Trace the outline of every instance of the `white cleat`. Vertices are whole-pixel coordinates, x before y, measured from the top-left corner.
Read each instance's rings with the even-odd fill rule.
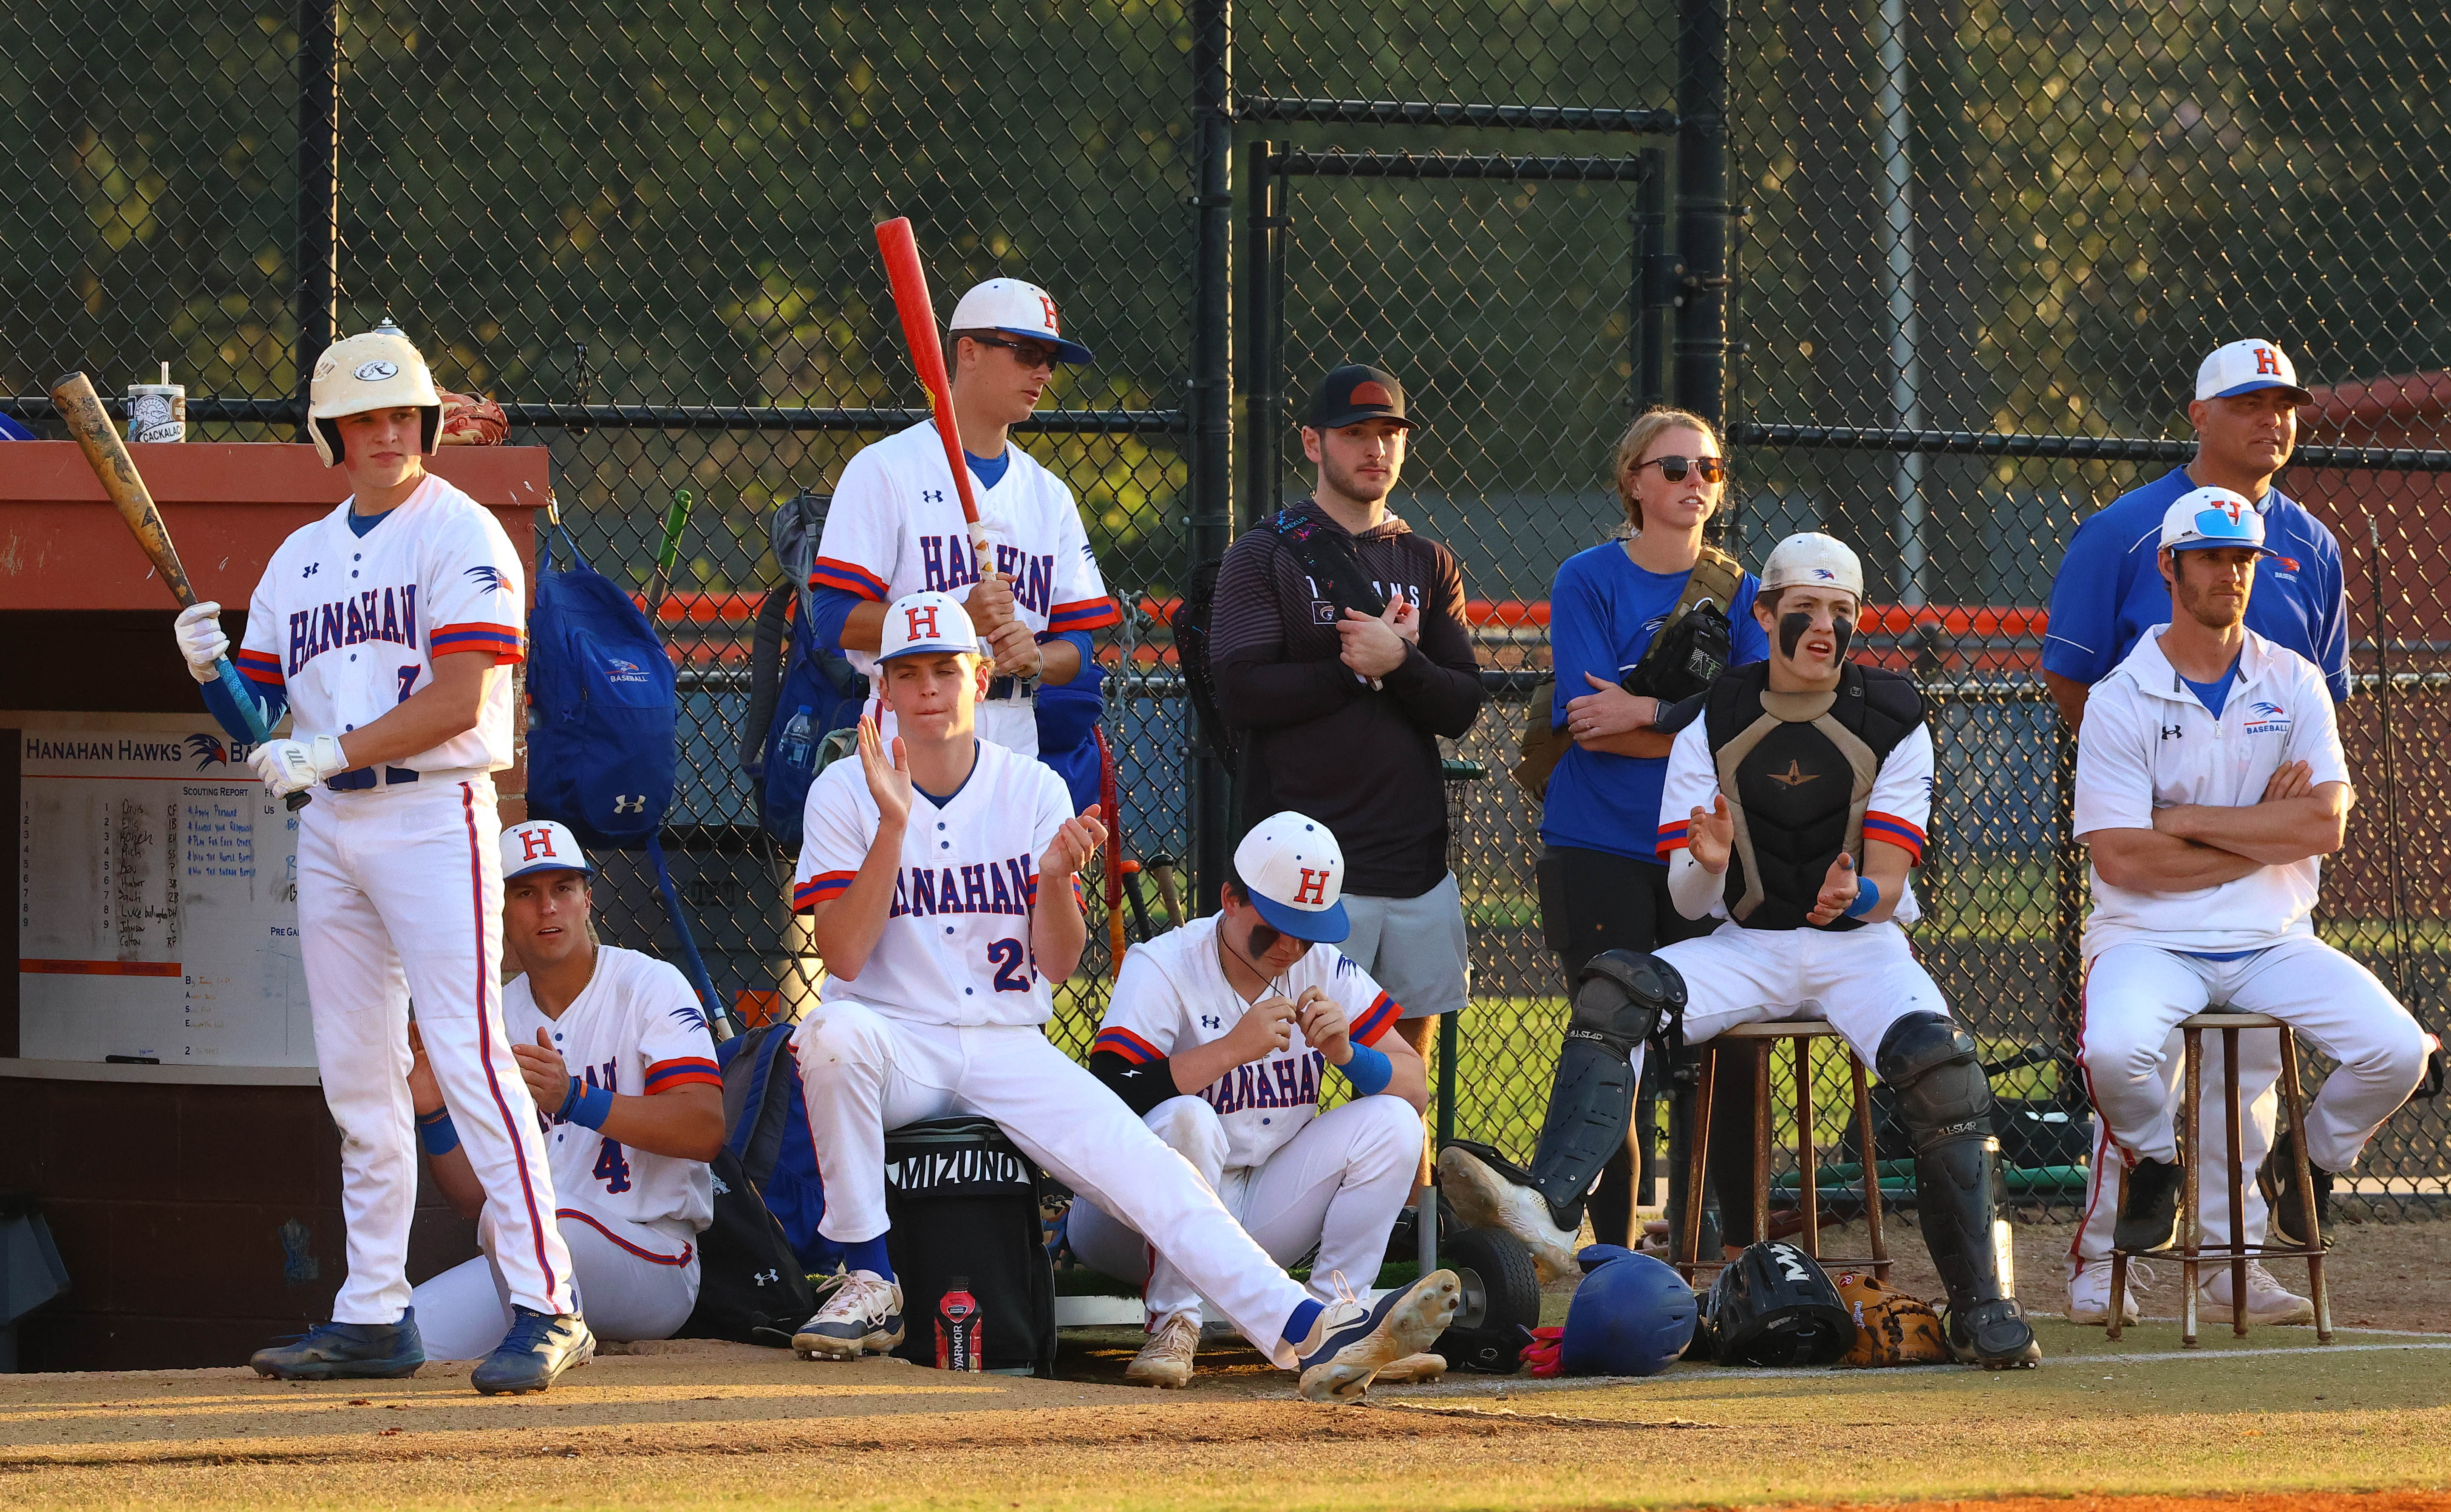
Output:
[[[1166,1316],[1150,1333],[1147,1343],[1125,1371],[1128,1382],[1162,1389],[1180,1389],[1186,1384],[1194,1373],[1196,1353],[1201,1340],[1201,1326],[1191,1314],[1178,1312]]]
[[[853,1271],[842,1278],[820,1309],[795,1331],[793,1345],[799,1358],[853,1362],[866,1353],[885,1353],[901,1344],[904,1337],[903,1298],[898,1284],[868,1271]]]
[[[1560,1228],[1544,1200],[1535,1188],[1516,1183],[1464,1149],[1450,1145],[1439,1154],[1439,1188],[1464,1227],[1500,1228],[1520,1240],[1531,1253],[1539,1279],[1544,1285],[1579,1277],[1581,1271],[1576,1261],[1579,1230]]]
[[[1336,1276],[1343,1299],[1326,1306],[1300,1346],[1300,1395],[1314,1402],[1351,1402],[1361,1397],[1379,1373],[1394,1364],[1423,1354],[1450,1324],[1461,1303],[1461,1283],[1454,1271],[1440,1269],[1365,1308],[1344,1288],[1342,1274]]]
[[[2310,1299],[2291,1292],[2274,1278],[2260,1261],[2250,1261],[2247,1266],[2245,1322],[2255,1325],[2312,1325],[2316,1318]],[[2201,1307],[2217,1320],[2227,1320],[2232,1314],[2231,1271],[2226,1264],[2200,1286]]]
[[[2108,1325],[2111,1266],[2110,1260],[2081,1261],[2078,1273],[2068,1285],[2068,1313],[2070,1321],[2081,1325]],[[2131,1260],[2128,1267],[2122,1324],[2132,1325],[2141,1321],[2139,1295],[2153,1284],[2153,1273],[2145,1262]]]
[[[1422,1352],[1395,1361],[1380,1370],[1375,1379],[1376,1383],[1392,1384],[1425,1384],[1439,1380],[1447,1372],[1448,1363],[1442,1355],[1433,1352]]]

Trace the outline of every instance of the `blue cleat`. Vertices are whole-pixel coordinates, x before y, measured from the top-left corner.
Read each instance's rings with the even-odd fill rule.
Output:
[[[567,1368],[592,1360],[595,1341],[579,1314],[550,1315],[514,1305],[515,1322],[502,1343],[472,1371],[471,1384],[481,1394],[509,1394],[541,1391],[550,1386]]]
[[[258,1350],[249,1363],[260,1375],[286,1380],[394,1379],[413,1375],[426,1360],[412,1308],[404,1308],[399,1322],[382,1325],[326,1322],[293,1339]]]

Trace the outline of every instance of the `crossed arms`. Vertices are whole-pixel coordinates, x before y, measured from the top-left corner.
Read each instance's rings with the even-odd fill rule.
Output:
[[[2343,845],[2347,814],[2355,799],[2347,781],[2312,782],[2309,763],[2299,759],[2281,764],[2257,803],[2240,806],[2179,805],[2154,810],[2151,829],[2119,828],[2091,830],[2078,837],[2088,846],[2096,871],[2107,884],[2128,891],[2168,893],[2201,890],[2237,880],[2269,865],[2287,864],[2337,852]]]

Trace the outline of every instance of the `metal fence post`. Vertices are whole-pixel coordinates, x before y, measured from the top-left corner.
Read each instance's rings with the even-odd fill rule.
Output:
[[[1674,390],[1676,403],[1718,424],[1722,418],[1728,340],[1726,311],[1729,285],[1727,173],[1728,17],[1726,0],[1681,0],[1677,26],[1678,105],[1676,208],[1678,251],[1684,267],[1676,331]]]
[[[1222,556],[1232,535],[1232,464],[1233,461],[1231,318],[1231,0],[1200,0],[1193,12],[1192,89],[1197,232],[1193,287],[1192,372],[1188,383],[1190,418],[1189,508],[1186,573],[1204,560]],[[1192,761],[1191,855],[1198,912],[1214,912],[1226,865],[1228,832],[1228,776],[1214,756],[1196,744]]]
[[[299,0],[297,210],[295,379],[299,442],[312,440],[305,412],[314,364],[337,338],[338,288],[340,17],[338,0]]]

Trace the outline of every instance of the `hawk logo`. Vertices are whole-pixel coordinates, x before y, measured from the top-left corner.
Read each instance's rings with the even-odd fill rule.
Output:
[[[1306,868],[1301,868],[1301,881],[1291,902],[1296,905],[1311,904],[1325,907],[1324,887],[1331,874],[1328,871]]]
[[[939,635],[937,619],[938,608],[935,604],[906,608],[907,628],[906,638],[912,641],[936,638]]]
[[[1830,569],[1824,568],[1812,568],[1814,578],[1817,580],[1835,580],[1835,573]]]
[[[465,569],[464,574],[477,583],[484,592],[500,592],[502,587],[499,569],[491,565],[478,565]]]
[[[2259,700],[2249,706],[2250,716],[2255,718],[2277,718],[2285,717],[2285,710],[2280,705],[2271,701]]]
[[[2248,705],[2244,734],[2256,735],[2277,733],[2285,734],[2291,729],[2291,719],[2280,704],[2266,700],[2259,700]]]
[[[2260,346],[2255,349],[2256,364],[2256,371],[2259,376],[2266,375],[2279,376],[2281,371],[2277,352],[2269,348]]]
[[[211,765],[226,765],[228,757],[223,740],[209,735],[199,733],[188,736],[184,742],[189,753],[196,756],[196,769],[201,771]]]
[[[1799,759],[1792,758],[1790,766],[1785,772],[1775,772],[1768,775],[1768,779],[1790,789],[1816,779],[1822,774],[1801,770]]]

